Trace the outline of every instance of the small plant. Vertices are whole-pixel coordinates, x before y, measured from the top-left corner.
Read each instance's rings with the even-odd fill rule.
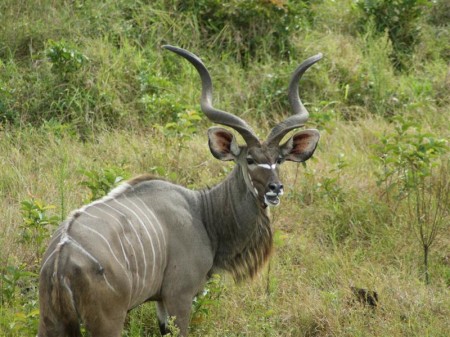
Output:
[[[55,73],[64,75],[78,71],[81,67],[87,63],[89,59],[83,54],[70,45],[68,42],[62,40],[62,41],[57,42],[49,39],[49,47],[47,50],[46,55],[49,59],[52,64],[52,68]]]
[[[86,201],[87,202],[91,202],[100,198],[104,196],[121,182],[129,177],[129,173],[122,168],[118,167],[111,167],[109,168],[99,170],[101,171],[93,170],[82,170],[81,173],[87,178],[81,182],[80,181],[80,185],[87,187],[90,191],[90,195]]]
[[[192,308],[191,321],[193,325],[199,324],[206,319],[209,315],[211,309],[218,306],[221,296],[224,290],[224,287],[221,281],[221,277],[217,274],[213,274],[211,278],[208,281],[202,293],[195,297],[193,301]]]
[[[0,87],[0,125],[4,123],[8,123],[15,124],[17,123],[19,117],[15,111],[9,109],[7,106],[6,100],[3,100],[2,95],[2,90]]]
[[[436,238],[444,227],[448,226],[449,206],[449,196],[450,190],[448,176],[448,161],[445,157],[449,150],[448,143],[445,139],[440,139],[431,133],[423,132],[419,123],[399,116],[395,118],[395,132],[381,137],[381,144],[375,148],[382,154],[377,157],[383,168],[378,181],[379,185],[384,187],[383,194],[388,205],[394,204],[393,212],[396,213],[400,204],[405,203],[408,209],[408,221],[411,225],[411,229],[415,232],[423,250],[425,283],[429,285],[429,257],[430,249]],[[436,176],[433,172],[439,167],[440,174]]]
[[[154,94],[152,93],[160,93],[172,86],[172,82],[167,78],[163,76],[159,75],[151,74],[143,70],[138,76],[138,81],[140,85],[140,91],[142,92]]]
[[[0,301],[1,305],[12,304],[17,298],[20,294],[21,284],[23,285],[24,281],[32,278],[36,278],[36,274],[25,270],[24,265],[17,266],[7,266],[2,269],[0,275],[1,286],[1,290],[0,294],[1,296]]]
[[[384,196],[388,204],[395,200],[399,201],[405,198],[410,189],[417,187],[418,177],[427,177],[431,175],[432,170],[437,164],[439,158],[443,155],[448,152],[448,143],[445,139],[441,139],[430,133],[422,131],[421,125],[417,121],[399,116],[393,118],[395,124],[393,133],[387,134],[380,137],[381,144],[374,147],[378,154],[376,158],[382,165],[382,172],[378,174],[378,185],[384,187]]]
[[[177,317],[169,317],[168,321],[168,325],[167,327],[170,332],[170,336],[173,337],[179,337],[180,335],[180,329],[177,327],[175,322],[176,318]]]
[[[55,119],[51,119],[43,122],[42,126],[41,124],[41,129],[48,134],[50,134],[54,135],[57,140],[59,140],[65,137],[70,137],[75,138],[76,136],[76,131],[73,125],[72,125],[68,123],[63,123]]]
[[[168,123],[163,127],[163,131],[165,135],[169,137],[174,136],[182,143],[187,140],[191,139],[193,135],[197,132],[198,126],[199,123],[202,119],[199,113],[195,110],[190,110],[184,112],[178,113],[176,121]]]
[[[19,118],[19,116],[16,111],[12,110],[9,106],[9,104],[12,100],[14,96],[14,90],[10,89],[7,82],[4,80],[3,76],[0,76],[0,124],[7,123],[16,124]],[[5,67],[4,63],[0,60],[0,72],[4,72],[6,67]]]
[[[256,116],[259,118],[265,118],[276,119],[283,113],[284,113],[290,109],[286,95],[286,84],[287,80],[285,74],[283,73],[284,67],[279,67],[278,70],[275,66],[271,71],[271,72],[262,77],[258,85],[258,89],[254,91],[258,93],[249,97],[249,104],[255,108]]]
[[[8,331],[10,336],[27,336],[36,335],[38,323],[39,313],[38,304],[36,300],[37,294],[37,289],[36,285],[38,280],[38,274],[26,270],[26,265],[13,266],[11,265],[0,269],[0,331]],[[12,311],[6,309],[10,307],[18,308]]]
[[[320,130],[325,130],[330,133],[332,133],[335,127],[336,123],[340,118],[339,113],[335,110],[335,106],[339,103],[336,101],[320,101],[316,107],[311,108],[311,115],[316,127]]]
[[[177,114],[182,114],[187,109],[185,105],[180,102],[180,95],[172,93],[173,84],[165,77],[161,75],[150,74],[147,72],[141,72],[138,77],[138,81],[140,85],[140,90],[142,95],[139,101],[144,110],[143,118],[148,119],[153,122],[165,122],[177,118]]]
[[[25,200],[21,202],[21,210],[23,221],[23,223],[20,227],[21,231],[20,236],[20,242],[34,247],[36,260],[38,263],[46,247],[43,244],[46,239],[50,237],[54,227],[58,225],[60,219],[56,216],[48,215],[47,211],[55,208],[55,206],[46,204],[39,199],[31,198],[32,199]]]
[[[334,167],[329,170],[329,175],[320,180],[317,184],[318,195],[324,198],[327,198],[331,200],[335,203],[338,202],[342,202],[344,199],[344,193],[342,188],[340,184],[342,170],[349,165],[345,161],[344,153],[340,153],[337,157],[337,161],[334,166]]]
[[[155,122],[164,122],[171,119],[175,118],[179,113],[183,113],[186,107],[182,104],[178,102],[179,98],[174,95],[167,93],[154,93],[152,94],[145,94],[140,98],[140,102],[144,109],[145,113],[143,117],[145,121],[148,120]]]
[[[419,174],[413,174],[413,184],[416,188],[409,188],[409,192],[407,197],[408,213],[411,226],[417,237],[422,247],[423,255],[424,279],[426,284],[430,284],[429,265],[429,256],[430,250],[438,235],[445,232],[445,229],[450,229],[450,181],[448,175],[449,163],[441,165],[439,174],[435,177],[430,171],[430,175],[422,176]]]
[[[299,201],[307,205],[312,204],[317,198],[330,201],[329,205],[336,205],[336,207],[345,200],[346,194],[341,185],[342,181],[341,175],[343,171],[348,165],[345,159],[345,155],[343,153],[339,153],[336,157],[336,161],[332,167],[328,170],[328,174],[325,174],[320,177],[316,174],[316,170],[312,169],[305,163],[301,163],[304,169],[302,173],[301,179],[299,179],[299,169],[300,165],[297,166],[296,173],[293,185],[295,186],[299,180],[302,185],[302,190],[300,194],[294,191],[289,191],[289,196],[296,198]]]

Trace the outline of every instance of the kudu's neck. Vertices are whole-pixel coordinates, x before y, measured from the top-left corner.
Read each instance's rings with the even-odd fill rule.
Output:
[[[205,226],[212,243],[213,248],[215,252],[214,267],[229,271],[237,281],[254,276],[263,266],[269,257],[272,249],[272,234],[267,211],[260,202],[248,188],[244,178],[244,173],[238,164],[224,182],[208,190],[201,191],[202,199],[202,215]]]

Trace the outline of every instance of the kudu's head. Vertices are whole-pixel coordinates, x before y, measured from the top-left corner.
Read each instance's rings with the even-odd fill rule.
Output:
[[[244,120],[230,113],[216,109],[212,104],[212,81],[207,69],[201,60],[195,55],[183,49],[177,47],[166,45],[165,48],[174,52],[188,60],[199,72],[202,84],[201,109],[210,120],[216,123],[230,127],[237,131],[245,139],[246,145],[242,146],[238,145],[235,136],[225,128],[213,127],[208,130],[209,146],[214,157],[224,161],[234,160],[243,172],[243,176],[250,191],[260,201],[262,206],[277,206],[280,201],[279,196],[283,195],[283,186],[279,178],[279,165],[286,161],[303,162],[310,158],[315,150],[320,136],[318,131],[314,129],[303,130],[295,134],[282,144],[279,144],[288,132],[304,125],[309,115],[301,101],[298,92],[298,83],[305,71],[323,57],[320,53],[306,60],[294,71],[289,87],[288,96],[293,114],[285,120],[274,127],[265,141],[259,140],[253,130]]]

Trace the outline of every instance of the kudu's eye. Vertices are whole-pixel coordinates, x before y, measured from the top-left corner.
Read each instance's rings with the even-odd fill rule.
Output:
[[[280,165],[281,163],[282,165],[283,159],[282,158],[278,158],[276,162],[276,164]]]
[[[248,166],[249,165],[251,165],[255,164],[255,160],[252,158],[246,158]]]

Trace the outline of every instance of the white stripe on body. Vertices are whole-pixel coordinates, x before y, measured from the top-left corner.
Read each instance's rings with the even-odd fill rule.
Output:
[[[44,262],[41,267],[41,270],[40,272],[41,274],[45,266],[50,259],[57,251],[56,247],[52,252],[47,258]]]
[[[61,231],[57,232],[57,234],[53,237],[52,237],[48,246],[51,246],[59,237],[60,241],[57,245],[53,251],[47,258],[43,263],[41,267],[41,273],[44,268],[44,267],[50,259],[57,251],[58,246],[61,244],[61,241],[63,237],[63,234],[67,234],[64,232],[66,229],[67,228],[62,228]],[[64,226],[67,227],[67,224]]]
[[[106,212],[106,211],[99,207],[95,209],[110,217],[111,218],[121,227],[123,235],[133,253],[136,270],[137,272],[139,269],[139,265],[137,259],[136,250],[135,252],[134,246],[129,239],[125,232],[124,226],[123,226],[122,222],[110,213]],[[133,278],[135,275],[137,278],[136,282],[135,280],[136,287],[138,287],[140,282],[139,277],[139,273],[132,273]],[[133,229],[141,245],[141,246],[143,250],[143,246],[141,241],[134,228],[130,222],[129,224]],[[134,301],[135,294],[136,296],[135,291],[138,290],[133,287],[132,288],[132,293],[133,291],[132,297]],[[145,271],[146,269],[145,256],[143,253],[144,263]],[[114,208],[112,209],[114,210],[122,215],[124,215]],[[103,205],[110,207],[109,205],[105,204]]]
[[[102,267],[101,263],[91,254],[85,249],[75,240],[65,232],[65,233],[62,234],[62,237],[60,241],[51,254],[50,254],[42,265],[41,269],[41,273],[47,263],[54,254],[60,251],[61,247],[66,243],[70,243],[95,263],[99,266]],[[113,292],[117,294],[117,292],[107,279],[105,273],[103,273],[103,276],[108,286]],[[72,294],[71,290],[70,289],[67,284],[67,283],[64,283],[64,287]],[[54,272],[55,275],[57,272],[57,267]],[[64,278],[62,278],[65,282],[66,282]]]
[[[144,279],[145,280],[146,279],[147,271],[147,264],[145,251],[144,246],[140,238],[140,237],[132,223],[129,220],[125,214],[121,212],[117,209],[106,203],[104,205],[108,207],[122,216],[126,219],[129,226],[131,227],[135,234],[141,247],[142,256],[144,261],[144,277],[143,277],[141,289],[138,295],[139,296],[141,295],[145,287]]]
[[[112,190],[106,195],[101,198],[81,207],[75,211],[71,212],[67,220],[69,224],[73,219],[75,219],[78,214],[81,213],[85,212],[88,208],[99,204],[103,204],[107,201],[113,200],[118,196],[122,194],[131,187],[131,185],[127,183],[123,183],[118,186]]]
[[[127,269],[130,269],[130,263],[126,253],[124,247],[121,237],[118,232],[116,232],[122,251],[123,255],[126,265]],[[131,301],[135,291],[134,286],[134,282],[131,282],[131,292],[128,305],[130,306]],[[89,213],[86,209],[83,213],[93,218],[97,219],[101,221],[102,220],[101,218]],[[106,282],[111,289],[112,287],[106,277],[105,273],[103,273],[103,276]],[[96,207],[97,210],[100,207]],[[122,230],[123,232],[123,226],[122,228],[121,226]],[[97,206],[99,205],[98,203]]]
[[[166,254],[163,254],[163,253],[167,248],[166,239],[165,241],[165,236],[162,225],[161,224],[155,214],[147,205],[141,198],[136,196],[136,198],[145,208],[148,213],[149,214],[150,214],[155,221],[156,222],[149,222],[153,224],[156,223],[161,235],[163,242],[163,250],[161,250],[162,259],[164,259],[163,265],[165,265],[166,261],[165,260]]]
[[[122,254],[123,252],[124,259],[129,270],[130,264],[127,255],[125,252],[123,244],[121,237],[117,231],[116,234],[117,236],[122,249]],[[101,221],[102,220],[101,218],[89,213],[86,209],[84,212],[84,214],[88,215],[93,218],[97,219]],[[97,208],[98,210],[98,207]],[[123,228],[122,229],[123,231]]]
[[[68,235],[69,225],[76,220],[81,213],[100,220],[100,218],[88,212],[88,208],[96,206],[104,205],[111,209],[125,218],[135,234],[141,247],[142,254],[144,265],[144,275],[142,280],[139,279],[139,266],[136,253],[133,245],[127,236],[122,222],[112,215],[103,210],[99,206],[95,208],[114,219],[120,226],[127,242],[133,251],[137,280],[136,285],[142,284],[138,296],[142,295],[147,281],[147,265],[145,249],[139,234],[133,224],[124,213],[109,205],[106,201],[114,201],[132,213],[144,229],[149,240],[153,254],[152,275],[152,279],[156,278],[155,268],[156,266],[156,254],[153,239],[141,218],[133,209],[122,203],[117,200],[117,196],[123,196],[138,210],[143,214],[150,225],[156,224],[156,228],[150,226],[156,236],[158,246],[160,255],[160,266],[162,267],[165,262],[165,255],[161,253],[166,246],[165,237],[162,226],[153,211],[139,198],[136,199],[144,206],[148,213],[146,213],[140,208],[130,199],[125,196],[124,192],[134,186],[127,183],[123,183],[114,189],[104,197],[80,208],[72,212],[67,219],[67,224],[57,236],[52,241],[56,240],[59,236],[60,241],[53,252],[47,258],[43,264],[41,271],[53,255],[59,251],[63,244],[69,241],[82,252],[101,267],[101,263],[76,241]],[[129,298],[131,303],[131,297],[135,298],[135,290],[131,279],[126,269],[119,261],[107,239],[101,233],[86,225],[80,222],[81,225],[97,235],[105,242],[114,258],[126,274],[133,293]],[[117,233],[126,264],[129,268],[130,263],[119,233]],[[107,279],[105,273],[103,273],[104,280],[112,291],[117,292]],[[163,248],[161,245],[159,234],[162,234]],[[154,222],[150,220],[149,216],[153,218]]]
[[[67,281],[67,277],[63,277],[62,280],[63,285],[64,287],[68,292],[70,296],[70,299],[72,307],[75,311],[77,310],[75,304],[73,293],[69,286],[68,287]]]
[[[70,242],[83,253],[87,256],[100,267],[103,268],[103,267],[99,261],[88,251],[84,248],[83,248],[81,244],[68,235],[67,234],[68,242]],[[105,281],[108,286],[114,293],[118,294],[117,290],[111,285],[106,276],[106,274],[104,270],[103,273],[103,277]]]
[[[84,224],[79,221],[78,220],[79,225],[80,225],[87,229],[93,233],[98,235],[106,244],[110,252],[116,261],[120,266],[123,270],[125,274],[126,275],[130,285],[130,288],[132,288],[132,282],[130,277],[126,269],[121,263],[118,258],[115,254],[110,244],[106,238],[99,232]],[[105,276],[105,271],[104,274]]]
[[[99,261],[88,251],[79,243],[71,237],[68,234],[67,236],[67,240],[71,243],[77,248],[84,254],[88,257],[95,263],[101,267],[103,268],[103,267]]]
[[[159,266],[160,266],[159,270],[161,271],[163,268],[163,258],[162,254],[164,249],[161,245],[160,239],[158,234],[156,230],[153,225],[154,221],[152,222],[149,218],[146,212],[145,212],[131,199],[125,196],[128,202],[129,202],[136,207],[135,208],[141,212],[144,216],[146,219],[156,238],[158,246],[159,258],[160,262]],[[159,222],[154,215],[152,211],[147,208],[148,214],[149,212],[160,227]],[[155,255],[154,260],[156,260],[156,256]],[[136,199],[140,200],[142,202],[139,198]],[[154,276],[154,280],[155,282],[155,278]],[[145,226],[144,223],[143,226]],[[153,275],[156,276],[156,274]]]
[[[152,284],[153,278],[155,277],[155,273],[156,257],[155,249],[152,238],[147,228],[142,220],[131,208],[124,204],[119,201],[117,200],[119,199],[114,199],[114,203],[115,202],[125,208],[133,214],[139,222],[144,229],[149,239],[153,255],[152,273],[150,281],[152,282],[148,283],[148,284]],[[147,280],[145,276],[144,281],[147,283]]]

